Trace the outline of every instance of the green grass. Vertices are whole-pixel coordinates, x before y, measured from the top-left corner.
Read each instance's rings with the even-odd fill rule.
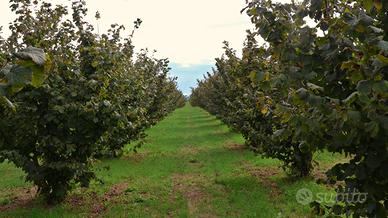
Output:
[[[2,204],[9,204],[13,208],[0,211],[0,217],[88,217],[92,216],[111,217],[293,217],[312,217],[309,207],[298,204],[295,199],[296,192],[302,188],[308,188],[315,192],[332,192],[328,188],[316,184],[313,179],[307,179],[294,182],[289,181],[284,173],[279,169],[280,163],[276,160],[258,157],[248,150],[236,145],[242,145],[244,140],[241,135],[231,131],[217,119],[200,109],[187,106],[178,110],[156,126],[149,130],[145,145],[136,154],[129,152],[124,158],[99,161],[95,166],[97,175],[104,183],[94,182],[89,189],[75,189],[69,196],[66,202],[60,205],[49,208],[38,199],[15,206],[15,197],[23,194],[23,190],[31,188],[31,184],[23,183],[23,173],[10,164],[0,164],[0,209]],[[342,157],[320,152],[315,158],[325,166],[341,159]],[[125,150],[131,151],[130,144]],[[266,176],[260,176],[263,171]],[[258,170],[258,176],[254,173]]]
[[[4,164],[0,164],[0,176],[1,174],[0,183],[0,190],[12,188],[22,187],[26,185],[24,177],[25,175],[22,170],[18,169],[15,168],[13,164],[7,163],[2,163]]]

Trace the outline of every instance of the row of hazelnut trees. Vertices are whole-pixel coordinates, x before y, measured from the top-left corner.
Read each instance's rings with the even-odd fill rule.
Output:
[[[123,147],[132,141],[144,138],[145,130],[155,124],[176,108],[184,106],[185,102],[184,96],[178,91],[175,79],[168,76],[168,59],[156,59],[145,50],[136,55],[131,40],[132,36],[122,38],[124,27],[114,24],[106,34],[94,34],[92,25],[85,21],[87,10],[84,0],[75,0],[70,8],[60,5],[55,6],[39,0],[10,0],[10,8],[17,15],[17,19],[9,25],[11,32],[9,37],[0,39],[0,162],[11,161],[25,172],[27,181],[33,182],[38,188],[39,193],[51,204],[63,200],[69,190],[76,184],[86,187],[95,176],[91,168],[91,161],[96,158],[120,155]],[[134,30],[140,27],[141,20],[136,20]]]
[[[286,171],[296,177],[304,177],[309,175],[313,167],[315,151],[324,151],[345,154],[350,158],[347,163],[337,164],[327,172],[328,182],[344,184],[342,189],[367,193],[366,202],[353,202],[339,201],[333,206],[312,204],[318,213],[336,216],[343,214],[351,214],[355,217],[387,217],[388,201],[388,16],[388,1],[378,0],[307,0],[303,2],[286,4],[274,3],[269,0],[255,0],[250,2],[245,9],[255,27],[253,31],[248,31],[241,58],[225,42],[225,54],[216,61],[216,68],[203,79],[193,91],[191,98],[192,105],[201,107],[220,118],[229,126],[242,133],[248,145],[257,152],[269,157],[281,160]],[[257,43],[259,38],[264,39],[264,44]]]

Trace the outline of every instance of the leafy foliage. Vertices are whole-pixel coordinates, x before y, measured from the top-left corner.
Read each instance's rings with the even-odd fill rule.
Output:
[[[83,19],[88,12],[83,0],[73,1],[71,11],[72,19],[67,19],[69,12],[68,8],[60,5],[53,6],[48,2],[23,0],[11,0],[11,9],[19,16],[10,26],[11,36],[4,40],[0,40],[0,61],[2,65],[1,84],[2,95],[7,97],[15,106],[15,111],[8,111],[4,105],[0,105],[0,162],[10,160],[27,173],[27,180],[33,182],[49,203],[54,203],[63,200],[69,190],[77,184],[86,187],[95,176],[91,169],[91,159],[108,155],[119,155],[122,147],[134,140],[144,137],[144,131],[166,116],[170,112],[184,104],[183,95],[177,88],[175,80],[168,77],[168,61],[150,58],[147,52],[140,53],[135,60],[131,38],[121,38],[121,32],[125,28],[114,23],[107,34],[98,35],[93,32],[93,27]],[[139,28],[141,21],[136,20],[135,29]],[[4,66],[8,61],[14,64]],[[7,55],[15,52],[14,56]]]
[[[31,85],[35,87],[41,86],[47,76],[46,73],[49,67],[49,64],[47,64],[45,54],[43,50],[32,47],[30,47],[15,54],[18,60],[15,64],[9,64],[2,68],[0,72],[0,94],[2,101],[6,103],[10,108],[15,109],[14,105],[10,102],[6,96],[8,96],[18,92],[23,89],[27,85]]]
[[[388,1],[343,1],[307,0],[299,4],[282,4],[264,0],[257,0],[249,3],[245,9],[255,27],[254,32],[249,32],[244,48],[242,58],[239,58],[227,47],[224,58],[217,60],[217,69],[206,77],[193,92],[190,103],[202,107],[221,118],[229,125],[242,132],[249,145],[264,155],[280,159],[292,175],[305,176],[312,170],[312,155],[315,151],[320,150],[346,154],[351,159],[348,163],[338,164],[327,172],[329,182],[344,181],[345,187],[340,186],[339,190],[355,190],[368,194],[367,200],[361,203],[341,201],[331,208],[314,205],[320,214],[326,208],[328,213],[334,216],[352,213],[354,217],[366,216],[371,217],[387,217],[388,163],[388,114],[387,101],[388,85],[387,78],[388,66],[387,57]],[[257,42],[258,38],[264,39],[266,44],[259,46]]]

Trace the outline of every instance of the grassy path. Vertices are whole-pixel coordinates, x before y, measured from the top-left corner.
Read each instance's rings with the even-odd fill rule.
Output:
[[[309,207],[298,204],[295,200],[295,194],[301,188],[308,188],[315,192],[322,191],[328,192],[326,187],[316,185],[312,178],[296,182],[290,182],[278,167],[279,163],[275,160],[259,158],[242,146],[243,140],[240,135],[232,132],[219,121],[201,109],[187,106],[178,110],[159,124],[148,131],[149,136],[144,146],[135,154],[131,152],[121,159],[104,160],[96,164],[97,175],[103,182],[94,182],[89,189],[76,188],[69,196],[65,203],[56,207],[48,208],[33,196],[35,190],[31,185],[23,182],[23,173],[8,164],[0,164],[0,217],[166,217],[311,217]],[[317,158],[323,166],[339,158],[326,154],[320,154]]]

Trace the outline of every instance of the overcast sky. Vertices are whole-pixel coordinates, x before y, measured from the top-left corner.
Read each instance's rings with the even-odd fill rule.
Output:
[[[223,40],[229,41],[232,47],[240,52],[245,36],[245,30],[252,27],[247,14],[240,14],[240,10],[245,6],[245,0],[131,0],[86,0],[89,11],[89,15],[88,20],[94,24],[98,24],[101,33],[109,28],[110,24],[115,23],[123,24],[131,29],[136,18],[141,18],[143,22],[140,29],[136,33],[134,40],[133,40],[137,50],[144,48],[148,48],[151,50],[157,50],[157,57],[162,58],[169,58],[172,69],[172,75],[177,76],[180,88],[186,94],[190,94],[190,87],[195,85],[197,78],[202,78],[202,74],[210,70],[214,63],[214,58],[219,57],[222,53]],[[0,0],[0,26],[3,26],[3,32],[7,35],[8,23],[13,20],[14,16],[10,11],[8,0]],[[68,4],[69,0],[49,0],[52,4],[57,3]],[[95,11],[99,11],[102,17],[98,22],[94,19]]]

